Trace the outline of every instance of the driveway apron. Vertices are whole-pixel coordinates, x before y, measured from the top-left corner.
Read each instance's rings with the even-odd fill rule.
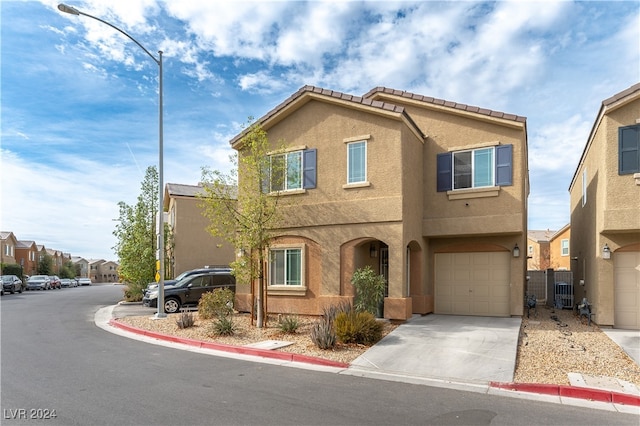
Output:
[[[351,363],[350,369],[391,373],[461,382],[486,383],[491,381],[512,382],[514,375],[521,318],[509,318],[439,315],[428,315],[413,318],[400,326]]]

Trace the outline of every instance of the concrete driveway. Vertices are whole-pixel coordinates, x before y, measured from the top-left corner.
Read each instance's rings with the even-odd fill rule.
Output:
[[[398,327],[370,349],[351,363],[349,374],[364,375],[368,372],[392,374],[467,383],[485,384],[491,381],[513,382],[521,318],[507,318],[437,315],[428,315],[414,318]]]

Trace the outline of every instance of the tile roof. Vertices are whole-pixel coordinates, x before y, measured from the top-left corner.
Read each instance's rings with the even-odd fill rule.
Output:
[[[608,106],[628,96],[640,91],[640,83],[638,83],[616,94],[609,98],[604,100],[602,103],[603,106]]]
[[[548,242],[551,238],[556,232],[548,229],[546,230],[529,230],[527,233],[527,237],[537,242]]]
[[[178,196],[184,196],[195,197],[198,195],[203,194],[204,191],[202,186],[198,185],[189,185],[183,184],[167,183],[166,187],[169,195]]]
[[[404,107],[381,101],[369,99],[365,97],[351,95],[341,92],[309,85],[305,85],[278,105],[272,109],[256,121],[259,123],[263,123],[275,116],[295,102],[296,100],[308,93],[320,95],[365,106],[379,109],[385,111],[400,114],[404,114],[408,121],[418,129],[414,122],[405,112]],[[249,129],[246,129],[229,141],[233,144],[242,138]]]
[[[421,95],[410,92],[393,89],[379,86],[366,93],[363,97],[368,98],[374,97],[377,94],[387,94],[427,103],[465,111],[502,119],[525,123],[526,121],[526,117],[516,115],[468,105],[431,97]]]

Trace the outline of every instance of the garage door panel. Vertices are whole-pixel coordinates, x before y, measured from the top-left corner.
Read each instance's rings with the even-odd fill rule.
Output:
[[[509,286],[510,274],[510,257],[508,252],[472,252],[468,253],[438,253],[435,257],[435,312],[445,314],[495,316],[508,316],[510,312],[509,307],[510,290]]]

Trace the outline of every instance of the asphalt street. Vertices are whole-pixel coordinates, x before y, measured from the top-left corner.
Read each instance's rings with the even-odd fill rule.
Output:
[[[94,322],[94,315],[100,308],[116,304],[121,298],[123,288],[107,284],[43,292],[30,292],[2,297],[0,307],[1,424],[106,425],[294,424],[298,425],[397,424],[445,425],[462,424],[523,425],[542,424],[638,424],[638,416],[588,408],[509,398],[464,391],[401,383],[258,363],[179,350],[125,338],[98,328]]]

